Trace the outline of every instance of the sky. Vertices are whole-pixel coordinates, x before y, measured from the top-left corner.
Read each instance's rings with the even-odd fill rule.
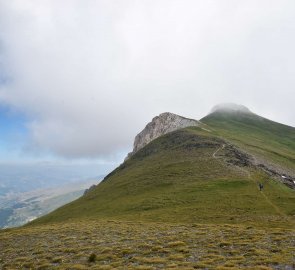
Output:
[[[295,52],[295,0],[251,0],[247,1],[237,0],[159,0],[125,1],[101,0],[43,0],[0,0],[0,162],[26,162],[53,161],[110,164],[119,164],[132,148],[134,138],[154,116],[167,111],[195,119],[203,118],[217,103],[231,102],[245,105],[252,111],[263,116],[288,125],[295,126]]]

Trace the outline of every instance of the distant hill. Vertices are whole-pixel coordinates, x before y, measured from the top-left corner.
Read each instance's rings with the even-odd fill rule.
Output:
[[[78,219],[114,219],[171,222],[190,222],[221,224],[227,223],[238,224],[250,224],[268,226],[289,226],[294,223],[295,207],[295,194],[294,190],[295,172],[295,128],[284,125],[268,120],[253,113],[243,106],[220,105],[216,107],[211,113],[202,119],[195,126],[175,128],[172,132],[161,134],[134,153],[122,164],[105,178],[102,183],[92,189],[84,196],[31,223],[40,224]],[[259,191],[259,184],[263,184],[263,190]]]

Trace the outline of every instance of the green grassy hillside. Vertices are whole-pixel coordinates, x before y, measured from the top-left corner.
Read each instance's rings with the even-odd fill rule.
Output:
[[[242,223],[272,226],[288,226],[292,223],[295,212],[295,192],[268,175],[259,168],[251,163],[251,159],[246,153],[259,146],[258,152],[263,152],[263,157],[271,161],[278,159],[281,166],[285,166],[292,170],[294,166],[293,158],[295,154],[293,141],[294,129],[254,116],[243,116],[243,123],[235,116],[229,122],[228,115],[221,115],[222,123],[215,114],[201,120],[206,124],[205,128],[188,128],[165,135],[153,141],[116,169],[96,188],[81,198],[32,223],[41,224],[49,222],[64,221],[70,219],[92,218],[107,219],[111,218],[133,220],[173,222],[224,223],[238,224]],[[265,188],[261,193],[257,187],[260,182],[264,184]],[[277,142],[281,131],[285,136],[284,140]]]

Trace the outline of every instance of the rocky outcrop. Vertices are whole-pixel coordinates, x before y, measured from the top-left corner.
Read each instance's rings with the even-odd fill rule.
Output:
[[[125,158],[127,159],[153,140],[163,135],[176,130],[187,127],[192,126],[198,126],[201,124],[199,121],[182,117],[173,113],[165,112],[153,118],[151,122],[147,124],[147,126],[135,137],[133,151]]]
[[[263,159],[243,151],[235,146],[224,141],[223,153],[217,158],[223,158],[228,165],[233,165],[239,167],[251,167],[260,170],[264,171],[270,178],[274,178],[286,185],[290,188],[295,189],[295,177],[290,174],[283,169],[278,166],[269,163]]]
[[[96,185],[93,184],[93,185],[89,187],[89,188],[84,191],[83,195],[85,195],[92,191],[93,190],[98,186]]]

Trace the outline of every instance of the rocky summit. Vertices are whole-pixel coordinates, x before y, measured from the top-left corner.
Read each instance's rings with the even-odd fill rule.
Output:
[[[196,120],[183,117],[169,112],[165,112],[153,118],[151,122],[149,122],[143,130],[135,137],[133,151],[128,154],[127,159],[133,155],[139,150],[155,139],[161,136],[174,131],[184,128],[192,126],[199,126],[200,122]]]

